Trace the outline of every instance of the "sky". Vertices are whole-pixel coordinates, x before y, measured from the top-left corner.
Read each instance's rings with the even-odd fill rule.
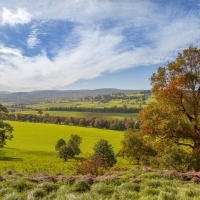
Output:
[[[157,68],[175,60],[178,53],[187,48],[191,45],[200,47],[200,0],[194,0],[97,0],[36,0],[32,1],[28,0],[0,0],[0,91],[21,92],[39,90],[60,90],[83,89],[113,88],[124,89],[150,89],[151,87],[149,79],[152,74],[156,72]]]

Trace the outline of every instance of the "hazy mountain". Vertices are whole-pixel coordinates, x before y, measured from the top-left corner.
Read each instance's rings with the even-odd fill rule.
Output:
[[[9,94],[11,92],[4,91],[0,91],[0,94]]]

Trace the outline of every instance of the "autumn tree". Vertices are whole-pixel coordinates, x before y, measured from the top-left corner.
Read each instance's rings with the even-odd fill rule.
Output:
[[[0,121],[0,147],[4,147],[4,146],[6,143],[6,139],[7,139],[11,140],[13,137],[12,133],[13,129],[13,128],[10,124],[5,122],[1,120]],[[0,113],[6,115],[8,114],[8,111],[6,107],[1,104],[0,105]]]
[[[157,73],[154,73],[151,77],[152,92],[155,97],[156,101],[148,105],[141,111],[139,115],[141,122],[141,135],[149,135],[153,139],[160,140],[158,138],[166,140],[167,144],[189,147],[191,150],[191,154],[195,155],[199,155],[200,151],[200,50],[196,47],[190,46],[189,48],[178,54],[176,60],[167,64],[166,66],[158,68]],[[199,156],[196,156],[191,166],[198,171],[200,168],[200,160]]]

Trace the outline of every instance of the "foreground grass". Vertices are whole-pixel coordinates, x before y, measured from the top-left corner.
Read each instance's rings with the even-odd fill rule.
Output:
[[[13,199],[20,200],[34,200],[38,199],[49,200],[101,200],[99,199],[116,200],[122,199],[131,200],[185,200],[200,199],[200,186],[196,180],[187,181],[183,181],[180,174],[176,172],[162,171],[145,171],[138,169],[137,170],[121,171],[111,171],[101,176],[94,177],[90,174],[86,175],[68,176],[62,173],[59,173],[54,176],[46,174],[36,174],[32,175],[15,173],[8,171],[7,173],[0,176],[0,198],[3,200],[9,200]]]
[[[78,157],[85,157],[88,155],[93,153],[93,147],[95,143],[101,139],[105,139],[109,141],[110,145],[111,143],[116,154],[121,147],[120,143],[123,137],[123,132],[118,131],[106,130],[91,128],[79,127],[62,125],[46,124],[36,123],[20,122],[10,121],[9,123],[15,128],[13,133],[14,137],[11,141],[7,141],[7,144],[5,148],[1,149],[0,154],[0,171],[3,172],[10,170],[23,173],[27,173],[46,172],[52,174],[61,171],[70,175],[72,172],[69,168],[74,161],[74,159],[71,159],[67,162],[63,162],[61,159],[57,158],[57,153],[55,150],[55,145],[57,141],[61,138],[67,141],[70,137],[71,134],[79,134],[82,138],[82,143],[80,147],[83,153]],[[129,165],[123,160],[119,160],[119,165]]]

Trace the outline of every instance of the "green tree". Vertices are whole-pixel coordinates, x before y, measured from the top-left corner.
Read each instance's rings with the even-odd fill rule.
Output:
[[[94,157],[97,156],[101,156],[107,163],[111,168],[117,161],[115,157],[115,156],[112,145],[107,142],[109,141],[102,139],[98,141],[95,145],[93,149],[94,151]]]
[[[68,158],[73,158],[75,155],[75,153],[71,147],[67,144],[64,145],[59,148],[59,157],[65,161],[67,161]]]
[[[55,148],[58,152],[59,150],[58,156],[63,159],[65,160],[63,161],[67,161],[68,158],[74,158],[75,155],[80,155],[78,154],[82,153],[79,146],[80,146],[81,142],[82,142],[82,138],[78,135],[76,134],[72,134],[71,137],[68,142],[67,142],[61,138],[61,139],[58,140],[55,146]]]
[[[67,144],[73,151],[75,155],[80,155],[78,154],[82,153],[78,144],[72,139],[70,139],[67,143]]]
[[[61,146],[66,145],[66,141],[61,138],[61,139],[58,140],[55,146],[55,150],[59,151],[60,147],[63,147]]]
[[[158,138],[165,140],[168,144],[175,144],[182,146],[189,147],[191,150],[191,154],[196,155],[196,152],[200,152],[200,50],[196,47],[190,46],[189,48],[178,54],[176,60],[167,64],[165,67],[159,67],[156,74],[155,72],[150,79],[152,86],[152,92],[155,97],[156,102],[150,104],[141,111],[139,115],[142,122],[140,131],[141,135],[149,135],[151,139],[158,140]],[[200,170],[200,158],[193,161],[192,166],[195,170]]]
[[[80,149],[80,145],[82,141],[82,139],[79,135],[75,134],[72,134],[70,139],[67,143],[70,148],[71,146],[71,148],[73,151],[75,155],[80,155],[78,154],[82,153]]]
[[[38,109],[38,114],[42,115],[43,113],[42,109]]]
[[[80,145],[82,143],[82,139],[79,135],[75,134],[72,134],[71,137],[72,140],[78,144],[76,145]]]
[[[133,159],[137,161],[137,164],[140,164],[141,162],[144,164],[148,164],[150,156],[151,157],[157,156],[155,155],[157,154],[156,152],[143,138],[139,136],[138,132],[135,132],[129,129],[130,130],[125,131],[124,135],[124,139],[121,141],[122,147],[119,153],[121,156]]]
[[[6,139],[7,139],[11,140],[13,137],[12,133],[13,129],[13,128],[10,124],[5,122],[1,120],[0,121],[0,147],[4,147],[5,144],[6,146]],[[0,105],[0,114],[3,115],[7,115],[8,113],[8,111],[6,107],[1,104]]]

